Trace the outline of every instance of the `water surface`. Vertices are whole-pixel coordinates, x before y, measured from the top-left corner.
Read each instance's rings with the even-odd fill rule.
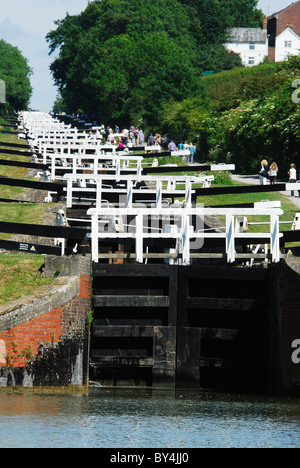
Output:
[[[0,394],[0,448],[161,448],[165,449],[172,448],[183,449],[198,448],[300,448],[300,402],[296,399],[282,399],[209,394],[183,393],[124,390],[116,391],[92,389],[89,396],[60,396]]]

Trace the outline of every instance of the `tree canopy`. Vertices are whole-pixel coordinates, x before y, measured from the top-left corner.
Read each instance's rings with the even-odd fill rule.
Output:
[[[120,124],[125,123],[155,125],[159,122],[161,109],[171,99],[180,100],[195,96],[202,90],[201,77],[205,69],[217,71],[230,69],[241,64],[240,59],[237,55],[227,52],[223,44],[229,28],[236,26],[259,26],[262,21],[262,13],[256,10],[257,0],[95,0],[90,2],[85,10],[79,15],[69,16],[56,22],[56,29],[48,33],[47,38],[51,54],[55,51],[59,52],[58,57],[51,63],[51,69],[55,83],[58,87],[68,112],[80,111],[94,115],[99,119],[116,121]]]
[[[32,88],[30,82],[30,77],[32,72],[27,60],[21,53],[18,48],[11,45],[0,39],[0,79],[4,81],[6,92],[6,103],[4,107],[8,109],[19,110],[27,108],[32,92]]]
[[[300,74],[300,57],[294,56],[283,62],[262,64],[256,67],[235,69],[226,73],[221,73],[203,78],[205,92],[200,96],[178,102],[167,103],[161,115],[161,127],[165,133],[171,134],[175,141],[182,139],[188,139],[196,144],[202,161],[213,163],[234,163],[238,173],[252,173],[258,170],[261,160],[266,159],[270,164],[275,160],[280,170],[279,176],[286,181],[290,163],[295,163],[299,169],[300,163],[300,111],[299,100],[300,90],[297,78]]]

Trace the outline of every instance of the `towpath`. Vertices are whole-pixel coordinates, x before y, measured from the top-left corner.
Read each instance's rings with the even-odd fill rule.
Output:
[[[259,176],[253,175],[242,175],[232,174],[232,180],[250,185],[259,185],[260,181],[259,180]],[[292,194],[289,192],[279,192],[281,193],[287,197],[288,197],[291,202],[300,210],[300,196],[293,197],[289,196]],[[295,194],[297,195],[298,192],[296,190]]]

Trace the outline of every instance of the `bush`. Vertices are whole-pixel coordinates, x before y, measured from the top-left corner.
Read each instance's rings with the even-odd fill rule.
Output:
[[[164,130],[173,136],[181,134],[181,138],[189,139],[195,143],[198,147],[201,160],[208,160],[218,163],[234,163],[238,172],[244,173],[257,171],[261,160],[266,159],[270,162],[277,161],[283,177],[286,173],[291,162],[299,165],[300,135],[299,126],[300,122],[299,105],[292,102],[292,95],[295,91],[292,87],[293,80],[300,78],[300,57],[292,57],[289,61],[282,63],[265,64],[247,69],[239,69],[203,78],[204,87],[200,98],[186,100],[180,103],[170,103],[164,107],[165,112],[163,118]]]

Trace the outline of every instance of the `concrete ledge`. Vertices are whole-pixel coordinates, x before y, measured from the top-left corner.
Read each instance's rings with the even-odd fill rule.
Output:
[[[291,255],[290,257],[289,255],[285,261],[286,265],[292,270],[299,275],[300,275],[300,262],[299,258],[295,257]]]
[[[87,257],[56,257],[50,256],[45,258],[45,266],[44,273],[46,277],[54,277],[58,272],[60,276],[66,277],[70,277],[79,276],[83,274],[90,276],[91,274],[91,259]]]
[[[76,276],[77,277],[60,277],[55,279],[52,285],[43,287],[37,294],[31,295],[8,304],[0,308],[0,331],[7,330],[27,321],[51,311],[52,310],[62,306],[77,296],[80,290],[80,278]]]

